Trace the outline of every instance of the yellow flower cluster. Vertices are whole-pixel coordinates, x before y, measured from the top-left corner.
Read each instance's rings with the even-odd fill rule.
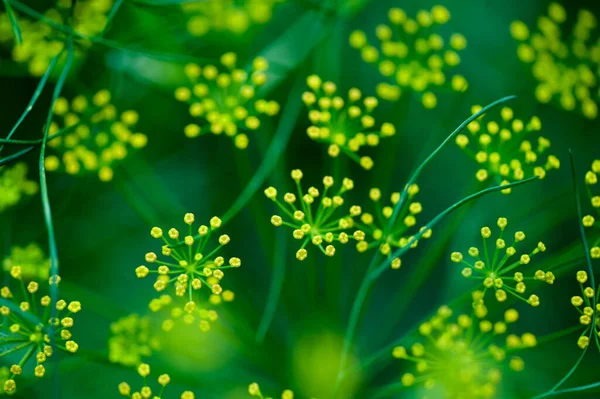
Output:
[[[541,103],[553,103],[570,112],[576,109],[589,119],[595,119],[598,114],[598,101],[600,97],[598,78],[600,78],[600,42],[594,39],[592,32],[597,25],[597,20],[593,13],[583,9],[579,12],[571,34],[563,35],[567,39],[562,39],[562,26],[567,20],[566,10],[559,3],[551,2],[548,8],[548,15],[543,15],[538,18],[536,31],[532,33],[523,21],[514,21],[510,26],[511,35],[518,42],[517,55],[522,62],[531,65],[531,71],[538,84],[535,91],[535,97]]]
[[[235,0],[220,0],[216,1],[185,2],[180,5],[184,12],[191,15],[187,24],[187,29],[190,34],[197,37],[203,36],[210,32],[228,32],[238,35],[242,34],[248,30],[253,25],[261,25],[266,23],[271,20],[273,14],[273,10],[276,5],[283,2],[285,0],[247,0],[242,2]]]
[[[311,125],[307,130],[308,136],[315,141],[328,144],[328,154],[332,157],[337,157],[342,152],[358,163],[365,169],[371,169],[374,161],[368,156],[359,157],[356,153],[364,146],[374,147],[378,145],[381,138],[393,136],[396,132],[394,126],[390,123],[384,123],[377,127],[376,121],[372,114],[374,110],[378,105],[378,100],[374,97],[363,97],[362,92],[356,88],[351,88],[346,99],[336,95],[337,87],[334,83],[329,81],[323,82],[319,76],[313,74],[307,78],[307,84],[311,91],[304,92],[302,99],[309,109],[309,117]]]
[[[138,113],[130,109],[119,113],[117,109],[111,102],[111,93],[107,90],[100,90],[90,99],[81,95],[77,96],[70,101],[62,97],[57,99],[54,108],[55,117],[49,128],[49,135],[54,135],[60,131],[64,133],[48,142],[50,152],[54,152],[58,155],[46,155],[45,166],[48,171],[62,170],[67,173],[73,175],[88,173],[97,173],[100,180],[106,182],[112,180],[115,166],[127,157],[130,152],[145,147],[147,143],[147,136],[134,131],[139,119]]]
[[[502,374],[501,369],[507,364],[514,371],[523,371],[525,362],[519,357],[510,354],[520,350],[533,347],[537,344],[536,337],[530,333],[525,333],[520,336],[508,333],[509,325],[515,323],[520,316],[515,309],[506,310],[503,321],[492,322],[481,316],[472,317],[463,313],[452,319],[453,312],[448,306],[442,306],[432,318],[420,325],[418,331],[421,338],[409,348],[398,346],[393,349],[392,357],[413,363],[415,368],[414,372],[408,372],[402,375],[401,382],[405,387],[417,385],[422,386],[431,393],[431,397],[462,398],[491,398],[495,396]]]
[[[379,96],[387,100],[398,100],[404,90],[422,93],[421,100],[424,107],[429,109],[437,107],[437,98],[431,88],[449,88],[457,92],[464,92],[468,87],[467,81],[462,75],[454,74],[450,77],[449,71],[460,64],[459,52],[468,46],[463,34],[455,33],[447,40],[436,32],[437,28],[447,23],[450,19],[450,13],[444,6],[436,5],[430,11],[422,10],[418,11],[414,19],[408,17],[404,10],[397,8],[390,9],[388,15],[390,25],[381,24],[376,27],[376,36],[380,43],[378,48],[369,43],[367,36],[363,31],[353,31],[350,37],[351,46],[361,51],[362,59],[368,63],[377,64],[379,71],[384,77],[392,79],[393,83],[380,83],[377,88]]]
[[[585,287],[584,284],[588,282],[588,274],[584,271],[578,271],[576,274],[576,278],[580,286],[582,295],[580,296],[574,296],[571,298],[571,302],[580,315],[579,320],[580,324],[585,327],[576,344],[582,349],[586,348],[590,342],[589,336],[591,332],[600,350],[600,344],[598,340],[600,336],[600,304],[598,304],[594,297],[596,294],[593,287],[589,286]],[[594,302],[596,302],[595,309],[594,311]]]
[[[160,349],[160,342],[157,336],[152,334],[150,322],[150,318],[146,316],[140,316],[136,314],[131,314],[113,322],[110,326],[110,331],[111,335],[108,341],[109,360],[114,363],[118,363],[127,366],[134,366],[140,364],[143,357],[148,357],[155,351]]]
[[[262,393],[258,384],[256,383],[251,383],[248,388],[248,393],[249,391],[250,396],[256,396],[260,398],[261,399],[273,399],[270,397],[264,397]],[[293,391],[287,389],[283,391],[281,395],[281,399],[294,399],[294,395]]]
[[[163,320],[161,328],[164,332],[171,332],[178,322],[185,326],[196,325],[201,332],[207,332],[211,330],[211,323],[218,321],[218,314],[215,310],[194,305],[193,307],[188,305],[180,306],[174,303],[172,296],[165,294],[151,300],[148,306],[152,312],[159,312],[168,313],[169,316]],[[208,301],[213,305],[223,302],[230,302],[234,300],[234,295],[232,291],[227,290],[218,295],[212,294]],[[209,283],[213,281],[211,278]]]
[[[600,191],[597,190],[598,180],[598,175],[600,175],[600,159],[598,159],[593,161],[590,169],[585,176],[585,181],[587,190],[590,200],[592,206],[595,210],[597,214],[597,217],[600,217]],[[593,229],[594,234],[590,237],[591,246],[590,254],[593,259],[600,259],[600,233],[598,229],[600,226],[593,215],[587,214],[583,219],[583,224],[585,228]]]
[[[335,183],[331,176],[324,176],[323,181],[324,188],[322,194],[316,187],[310,187],[305,195],[300,183],[303,176],[302,170],[296,169],[291,172],[291,177],[295,182],[297,190],[297,195],[288,191],[283,197],[283,202],[277,198],[278,192],[274,187],[267,188],[264,192],[267,198],[275,202],[282,212],[286,220],[278,215],[272,215],[271,222],[274,226],[278,227],[283,225],[293,229],[293,238],[302,241],[301,247],[296,253],[296,258],[302,261],[307,258],[308,254],[306,247],[310,241],[316,246],[327,256],[334,256],[336,249],[333,243],[335,241],[345,245],[350,239],[361,241],[365,239],[365,233],[356,229],[351,235],[347,232],[355,226],[352,217],[360,215],[361,209],[357,206],[352,206],[349,213],[340,214],[339,209],[344,204],[343,193],[353,189],[354,185],[353,181],[347,178],[343,179],[342,183],[336,191],[330,191]],[[296,201],[300,202],[300,207],[296,206]],[[318,203],[315,210],[313,204]]]
[[[17,163],[14,167],[0,166],[0,213],[11,207],[12,207],[19,203],[22,198],[27,196],[31,196],[35,194],[39,191],[39,186],[37,182],[29,180],[27,178],[28,166],[24,163]]]
[[[211,218],[209,226],[201,225],[194,236],[193,225],[195,221],[194,214],[188,213],[184,217],[184,221],[187,226],[184,236],[180,238],[180,232],[174,228],[169,229],[165,237],[161,228],[155,227],[151,229],[151,236],[164,242],[162,249],[162,255],[171,258],[175,262],[167,262],[159,259],[157,253],[149,252],[144,256],[147,263],[155,266],[151,269],[144,265],[137,267],[135,271],[138,278],[144,278],[150,274],[157,274],[154,287],[157,292],[162,292],[169,287],[174,287],[175,296],[188,299],[182,308],[177,307],[171,310],[171,316],[175,318],[184,316],[184,321],[189,320],[194,321],[194,315],[203,314],[201,318],[216,319],[216,313],[202,309],[197,309],[197,300],[194,295],[204,288],[210,292],[209,302],[217,305],[221,300],[228,301],[233,300],[233,293],[229,291],[224,291],[220,283],[224,276],[224,270],[241,267],[241,259],[232,256],[227,263],[222,256],[216,256],[224,246],[230,242],[230,237],[224,233],[216,239],[218,246],[211,248],[210,240],[222,223],[218,217]],[[168,295],[164,295],[150,302],[150,308],[154,311],[164,310],[172,304],[172,298]],[[208,324],[205,320],[199,325],[202,330],[208,331]],[[172,327],[172,319],[167,325],[163,324],[163,329],[169,331]]]
[[[224,134],[232,138],[236,147],[244,150],[248,145],[249,140],[246,132],[255,131],[259,129],[264,118],[277,115],[280,109],[279,104],[275,101],[267,101],[263,99],[257,99],[257,90],[268,81],[266,72],[269,66],[264,58],[258,57],[253,60],[251,73],[236,67],[237,59],[236,53],[224,53],[220,59],[221,67],[213,65],[200,66],[196,64],[187,64],[184,69],[185,74],[190,81],[189,85],[178,87],[174,93],[176,100],[189,104],[189,112],[191,116],[198,119],[198,123],[187,124],[184,129],[184,134],[191,139],[207,133],[218,135]]]
[[[50,264],[50,260],[44,253],[40,246],[35,243],[31,243],[24,247],[13,246],[9,257],[5,258],[3,262],[3,268],[5,272],[10,272],[13,266],[20,266],[22,279],[27,281],[32,280],[45,280],[49,278]]]
[[[20,266],[13,266],[10,271],[10,283],[0,289],[0,296],[6,300],[12,302],[13,306],[0,306],[0,313],[8,322],[0,326],[1,335],[0,343],[5,349],[3,355],[24,352],[19,363],[11,365],[9,378],[4,382],[4,391],[9,394],[15,393],[17,386],[14,378],[22,374],[30,359],[35,358],[34,376],[40,378],[45,375],[45,362],[53,353],[53,347],[72,353],[78,352],[78,344],[72,340],[71,328],[74,324],[73,315],[81,311],[81,304],[77,301],[67,302],[62,299],[53,304],[49,295],[40,296],[41,285],[35,281],[31,281],[26,285],[22,278]],[[57,275],[48,280],[50,285],[59,283],[60,279]],[[50,317],[53,305],[57,311],[56,317]],[[13,282],[18,287],[11,287]]]
[[[534,176],[544,179],[547,171],[560,168],[560,160],[555,155],[547,155],[544,162],[543,156],[549,148],[551,144],[547,138],[541,136],[533,137],[542,127],[540,119],[534,115],[526,124],[520,119],[514,118],[514,113],[511,108],[505,107],[500,110],[500,120],[493,120],[485,121],[487,114],[471,122],[467,127],[470,134],[459,134],[456,138],[456,143],[467,155],[478,163],[481,167],[476,174],[476,179],[483,182],[491,178],[502,184]],[[471,110],[473,115],[481,110],[481,106],[474,105]],[[505,193],[510,193],[510,189],[501,191]]]
[[[157,380],[159,386],[158,390],[153,390],[147,383],[147,378],[150,373],[150,366],[145,363],[141,363],[137,368],[138,373],[143,379],[143,386],[137,391],[132,392],[131,386],[125,382],[121,382],[118,386],[118,390],[121,395],[135,399],[147,399],[151,398],[156,399],[162,399],[166,387],[170,382],[170,376],[167,374],[160,375]],[[194,393],[190,391],[184,391],[179,398],[184,399],[195,399]]]
[[[64,42],[60,34],[43,21],[32,21],[20,15],[18,21],[22,36],[22,41],[19,45],[15,43],[12,27],[8,14],[0,13],[0,43],[13,45],[12,58],[17,63],[27,64],[29,73],[34,76],[42,76],[47,70],[52,59],[64,49]],[[88,36],[95,36],[103,31],[107,22],[107,16],[113,5],[113,0],[81,0],[73,3],[71,0],[58,0],[55,7],[47,10],[44,14],[45,18],[57,24],[66,24],[68,19],[71,28],[78,33]],[[81,44],[88,46],[86,42],[82,40]],[[70,9],[74,4],[74,10]]]
[[[505,241],[504,234],[508,222],[506,218],[499,218],[497,224],[500,230],[498,238],[490,244],[492,233],[490,227],[483,227],[480,232],[483,239],[482,251],[476,247],[469,248],[468,255],[472,260],[466,261],[461,252],[453,252],[450,257],[453,262],[461,264],[465,266],[461,272],[464,277],[480,281],[479,285],[483,290],[481,294],[481,302],[488,290],[494,290],[497,301],[504,302],[511,295],[535,307],[539,306],[540,301],[538,295],[532,294],[526,298],[525,294],[527,287],[526,282],[535,281],[541,281],[550,284],[554,284],[555,276],[551,271],[538,270],[530,276],[526,276],[520,271],[508,274],[516,269],[522,268],[530,263],[533,256],[546,250],[546,246],[541,242],[528,254],[523,254],[514,261],[510,260],[517,254],[516,245],[527,238],[521,230],[516,232],[510,244]],[[514,286],[508,285],[507,281],[514,282]]]
[[[417,184],[413,184],[407,189],[408,199],[399,211],[398,216],[394,224],[390,226],[390,220],[394,212],[394,208],[400,199],[402,193],[396,192],[392,193],[390,199],[390,205],[382,206],[381,195],[381,191],[377,188],[372,188],[369,192],[369,197],[374,203],[375,214],[364,212],[360,215],[360,221],[356,221],[356,226],[366,233],[367,237],[364,241],[358,242],[356,247],[359,252],[364,252],[374,247],[378,247],[382,255],[391,256],[392,248],[401,248],[406,246],[413,236],[410,232],[415,230],[417,222],[416,216],[422,212],[422,205],[418,202],[412,200],[419,193],[419,188]],[[398,257],[391,261],[391,268],[398,269],[401,265],[401,261]],[[432,233],[431,229],[423,234],[423,238],[430,238]],[[418,245],[418,240],[411,244],[412,249]]]

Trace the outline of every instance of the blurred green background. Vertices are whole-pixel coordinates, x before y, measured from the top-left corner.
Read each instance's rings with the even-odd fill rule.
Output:
[[[110,323],[131,313],[148,314],[147,302],[155,296],[150,282],[137,280],[134,271],[148,251],[159,249],[148,233],[151,226],[180,227],[184,212],[192,212],[205,224],[211,216],[225,214],[258,169],[283,113],[296,102],[288,98],[303,91],[305,77],[313,72],[338,83],[342,91],[354,86],[370,94],[382,78],[348,43],[349,33],[358,28],[372,35],[377,24],[385,21],[389,7],[402,7],[410,15],[439,3],[431,1],[351,0],[330,6],[349,9],[346,13],[329,12],[325,1],[289,0],[276,7],[272,20],[241,35],[211,33],[199,38],[190,36],[178,2],[125,0],[105,37],[119,44],[120,49],[94,44],[71,74],[63,92],[68,97],[108,88],[119,109],[136,109],[141,116],[137,129],[149,136],[148,146],[116,169],[113,183],[102,183],[94,176],[76,177],[55,173],[47,175],[60,261],[61,297],[80,300],[83,306],[73,331],[82,351],[78,355],[61,358],[60,398],[117,398],[116,385],[124,379],[134,385],[140,380],[133,369],[110,363],[106,358]],[[487,103],[512,93],[519,96],[509,105],[523,118],[538,114],[543,124],[542,134],[551,140],[553,152],[561,159],[562,167],[542,180],[513,189],[512,195],[491,194],[446,219],[435,230],[432,238],[407,254],[399,271],[388,271],[377,284],[359,325],[353,359],[362,361],[403,336],[439,306],[469,291],[472,286],[449,259],[449,254],[479,242],[479,229],[504,215],[512,228],[526,231],[528,248],[543,240],[549,250],[534,260],[541,268],[572,264],[558,273],[555,285],[538,288],[542,304],[534,309],[515,302],[522,315],[518,328],[542,336],[577,324],[577,317],[568,300],[579,292],[573,272],[584,266],[567,152],[572,149],[581,182],[593,159],[600,157],[600,123],[534,100],[534,82],[529,71],[516,57],[516,45],[509,33],[509,23],[518,18],[531,26],[547,8],[547,1],[446,1],[440,2],[449,9],[453,18],[443,29],[464,34],[468,42],[457,71],[469,80],[468,92],[441,94],[435,110],[425,110],[417,97],[408,95],[396,104],[385,103],[376,110],[377,119],[394,122],[398,133],[369,154],[377,164],[370,172],[344,160],[336,171],[356,181],[347,203],[366,203],[369,187],[380,187],[385,194],[400,190],[416,167],[470,112],[470,105]],[[291,187],[290,169],[302,168],[307,185],[320,184],[321,177],[335,171],[323,145],[307,139],[308,121],[304,105],[301,109],[286,151],[252,200],[222,229],[233,238],[226,255],[241,257],[244,266],[226,275],[227,286],[236,292],[236,301],[220,309],[220,321],[207,335],[194,328],[171,333],[149,360],[155,374],[168,372],[174,382],[164,397],[177,397],[184,388],[195,392],[197,398],[244,398],[249,382],[259,382],[264,393],[274,397],[285,388],[293,389],[298,397],[329,399],[337,371],[342,341],[352,301],[372,255],[341,247],[332,260],[313,252],[305,262],[297,261],[290,231],[274,229],[268,220],[275,208],[261,193],[264,186]],[[273,74],[266,97],[281,102],[282,113],[252,136],[247,151],[236,150],[228,139],[209,135],[191,141],[181,133],[190,119],[186,108],[173,99],[173,89],[183,82],[182,65],[191,60],[215,60],[226,51],[236,51],[242,63],[262,54],[270,61]],[[479,187],[473,178],[478,167],[452,143],[435,158],[418,180],[424,222]],[[506,372],[499,398],[529,397],[548,389],[564,375],[579,355],[575,334],[523,353],[527,369],[521,374]],[[26,106],[38,82],[10,60],[10,47],[0,49],[1,131],[8,132]],[[0,214],[4,256],[11,246],[38,242],[47,253],[47,240],[39,194],[7,213]],[[388,356],[349,378],[347,398],[370,398],[379,387],[398,382],[404,364]],[[273,277],[285,269],[282,293],[271,326],[262,343],[255,338]],[[47,89],[14,138],[39,138],[49,104],[51,91]],[[35,380],[22,375],[16,398],[49,398],[54,379]],[[598,381],[598,352],[592,347],[582,365],[565,387]],[[600,4],[594,0],[564,3],[570,16],[583,7],[600,17]],[[36,180],[36,150],[25,158]],[[408,389],[390,397],[408,398],[419,393]],[[29,5],[43,11],[44,5],[32,0]],[[591,398],[600,396],[599,390],[586,393]]]

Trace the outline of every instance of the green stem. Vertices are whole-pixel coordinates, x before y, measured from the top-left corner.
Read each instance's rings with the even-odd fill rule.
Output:
[[[287,238],[284,231],[279,231],[276,236],[273,274],[270,286],[266,305],[257,331],[256,338],[256,342],[263,342],[264,339],[274,317],[280,295],[282,289],[285,276]]]

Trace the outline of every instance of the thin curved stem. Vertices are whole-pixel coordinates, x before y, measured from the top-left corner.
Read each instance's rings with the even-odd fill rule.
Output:
[[[26,117],[33,108],[45,86],[51,73],[56,65],[58,58],[62,55],[62,51],[51,60],[48,68],[40,80],[33,95],[28,104],[26,108],[9,133],[6,138],[0,141],[0,153],[4,147],[4,143],[10,142],[11,137],[16,131]]]
[[[388,225],[393,226],[401,210],[408,198],[408,189],[416,180],[426,165],[441,151],[444,146],[466,127],[473,121],[491,109],[517,97],[512,95],[497,100],[485,106],[478,112],[472,115],[464,121],[439,145],[417,168],[408,181],[401,194],[401,198],[395,206],[394,211]]]
[[[67,60],[55,87],[53,93],[44,131],[44,138],[41,145],[39,160],[40,186],[41,196],[44,218],[48,236],[49,254],[51,263],[50,272],[50,276],[59,276],[59,263],[50,203],[48,195],[48,191],[45,168],[45,153],[50,125],[52,121],[54,105],[60,94],[67,78],[71,67],[74,55],[74,50],[72,38],[67,39]],[[54,397],[60,397],[60,387],[58,383],[58,373],[59,357],[54,355],[53,360],[56,367],[54,373],[55,386]],[[58,300],[58,281],[55,281],[50,287],[50,295],[54,305]],[[55,334],[50,334],[51,347],[55,345]],[[57,313],[56,306],[52,306],[52,318],[56,317]]]

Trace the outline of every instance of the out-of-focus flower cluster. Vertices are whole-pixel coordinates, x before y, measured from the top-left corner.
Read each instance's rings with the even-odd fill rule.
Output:
[[[30,361],[35,363],[33,374],[39,378],[43,377],[46,371],[45,364],[56,348],[72,353],[78,352],[78,345],[72,338],[71,330],[74,325],[73,316],[81,310],[81,302],[73,301],[68,303],[63,299],[53,302],[49,295],[42,295],[42,291],[48,291],[49,285],[58,284],[61,278],[52,275],[47,284],[41,284],[36,281],[24,282],[20,266],[13,266],[10,271],[10,281],[0,289],[0,296],[11,303],[10,307],[6,305],[0,306],[0,313],[7,321],[0,326],[0,345],[3,349],[3,355],[14,353],[22,354],[20,361],[11,366],[9,378],[4,382],[4,391],[9,394],[14,393],[17,387],[15,378],[23,373]],[[53,317],[52,306],[57,310]]]
[[[542,127],[540,119],[536,116],[531,117],[528,122],[515,118],[513,110],[504,106],[500,111],[500,120],[490,119],[486,113],[473,121],[467,126],[468,134],[459,134],[456,138],[456,143],[466,154],[480,165],[480,169],[476,173],[476,179],[483,182],[492,179],[499,184],[506,184],[510,182],[534,176],[545,178],[547,171],[560,168],[560,160],[555,155],[546,155],[551,145],[550,141],[542,136],[536,136]],[[476,105],[471,108],[472,115],[481,110],[481,106]],[[510,193],[511,189],[501,191],[505,193]]]
[[[598,82],[600,75],[600,43],[595,32],[597,20],[592,12],[584,9],[579,10],[574,26],[567,23],[567,12],[557,1],[549,4],[547,15],[543,15],[538,18],[536,30],[531,29],[522,21],[514,21],[510,27],[511,36],[519,42],[517,50],[518,59],[531,66],[532,74],[538,83],[535,92],[536,99],[542,103],[554,103],[568,111],[576,110],[589,119],[595,119],[598,114],[598,102],[600,98],[600,86]],[[563,32],[563,25],[572,26],[572,32]]]
[[[114,363],[119,363],[128,366],[135,366],[141,363],[144,357],[149,357],[155,351],[160,349],[160,341],[158,337],[152,333],[150,318],[147,316],[140,316],[136,314],[130,314],[112,323],[110,327],[111,336],[108,341],[109,360]]]
[[[20,266],[22,279],[26,281],[35,280],[46,280],[49,278],[50,264],[50,260],[45,254],[41,247],[35,243],[29,243],[26,247],[12,246],[10,255],[3,260],[3,270],[9,273],[13,266]]]
[[[38,183],[27,179],[28,166],[23,163],[17,163],[14,167],[6,166],[0,166],[0,213],[18,204],[23,197],[31,196],[37,193],[39,189]]]
[[[181,5],[182,10],[190,16],[187,23],[187,29],[190,34],[197,37],[203,36],[211,32],[229,32],[237,35],[241,35],[247,31],[254,25],[261,25],[265,24],[271,20],[275,6],[286,0],[248,0],[244,1],[230,0],[208,1],[198,0],[190,2],[183,2]]]
[[[191,139],[207,133],[218,135],[224,134],[232,138],[236,147],[242,149],[247,148],[249,139],[246,133],[258,130],[265,118],[274,116],[278,114],[280,107],[276,101],[267,101],[263,99],[257,98],[257,92],[267,81],[268,62],[263,58],[258,57],[253,60],[251,71],[247,71],[236,67],[237,59],[236,54],[230,52],[223,55],[220,60],[221,66],[210,65],[200,66],[196,64],[187,64],[184,69],[185,74],[189,80],[189,84],[175,89],[175,96],[176,100],[189,104],[189,112],[191,116],[197,119],[196,123],[187,124],[184,129],[185,135]]]
[[[424,10],[418,11],[414,19],[409,17],[404,10],[397,8],[390,9],[388,15],[389,25],[381,24],[376,27],[376,36],[380,43],[379,46],[372,45],[363,31],[354,31],[350,37],[350,45],[359,50],[364,61],[377,65],[381,74],[393,82],[378,84],[377,92],[380,97],[390,101],[398,100],[404,91],[412,91],[420,93],[423,106],[427,108],[435,108],[437,104],[437,95],[432,91],[447,88],[457,92],[464,92],[468,87],[467,81],[462,75],[452,74],[451,70],[460,64],[459,52],[467,47],[467,41],[461,33],[455,33],[445,39],[440,33],[440,28],[450,20],[450,13],[444,6],[436,5],[430,11]]]
[[[0,43],[12,46],[12,59],[18,63],[27,64],[29,73],[34,76],[42,76],[48,68],[52,59],[64,49],[64,35],[51,27],[48,23],[40,20],[32,21],[20,15],[18,21],[22,36],[22,43],[16,44],[9,15],[5,13],[0,13]],[[45,11],[44,16],[47,20],[60,25],[65,24],[68,18],[70,28],[82,35],[91,37],[99,34],[105,29],[107,22],[107,16],[113,5],[113,0],[81,0],[74,2],[70,0],[58,0],[55,6]],[[84,48],[88,45],[85,41],[80,41]],[[75,10],[70,10],[73,5]]]
[[[372,114],[374,110],[378,105],[378,100],[374,97],[363,97],[361,90],[352,87],[348,92],[347,98],[336,95],[337,87],[334,83],[329,81],[323,82],[319,76],[312,75],[307,78],[307,83],[310,89],[303,94],[303,101],[308,106],[311,125],[307,130],[308,136],[313,140],[328,144],[328,154],[332,157],[337,157],[342,153],[358,163],[365,169],[371,169],[373,165],[373,160],[367,156],[358,157],[357,153],[363,146],[376,147],[382,138],[393,136],[396,132],[394,126],[390,123],[383,123],[378,125]]]
[[[45,160],[45,166],[48,171],[55,171],[60,170],[72,175],[91,173],[96,173],[101,181],[107,182],[112,180],[114,175],[114,168],[132,152],[147,146],[147,135],[134,131],[140,117],[136,111],[130,110],[119,112],[111,102],[111,93],[107,90],[100,90],[91,99],[81,95],[76,96],[70,101],[65,98],[58,98],[54,107],[54,113],[55,117],[49,128],[49,150]]]
[[[408,372],[402,375],[401,382],[406,387],[418,385],[431,392],[432,397],[463,398],[490,398],[495,397],[502,375],[502,368],[507,366],[514,371],[522,371],[524,367],[524,360],[513,354],[518,351],[536,346],[537,342],[536,337],[530,333],[525,333],[520,336],[509,332],[509,327],[518,320],[519,314],[514,308],[505,311],[504,320],[493,322],[485,318],[485,314],[473,316],[464,314],[453,317],[453,311],[447,306],[442,306],[432,318],[419,326],[418,331],[420,337],[408,348],[399,345],[392,350],[393,357],[414,364],[414,371]]]

